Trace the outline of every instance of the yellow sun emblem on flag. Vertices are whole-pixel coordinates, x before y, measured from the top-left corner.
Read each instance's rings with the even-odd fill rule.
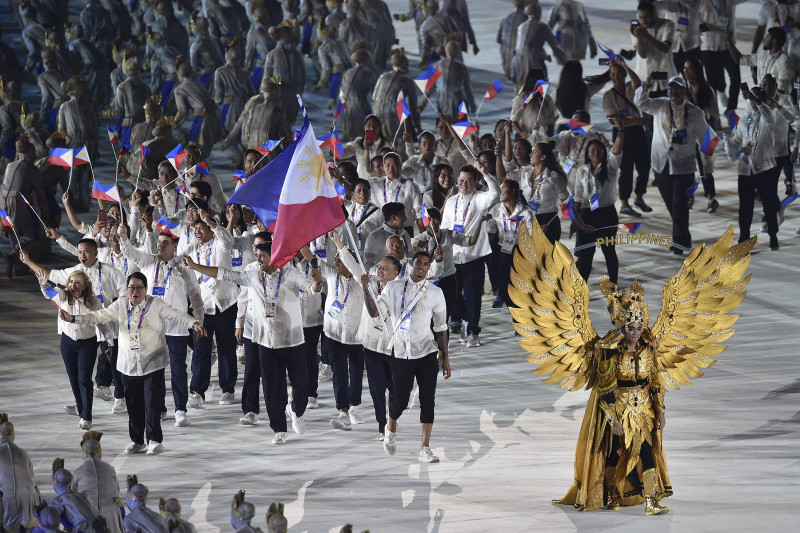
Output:
[[[315,191],[320,191],[321,183],[323,179],[328,186],[333,186],[333,183],[329,175],[324,157],[321,153],[314,153],[313,149],[309,146],[305,146],[303,159],[297,163],[297,167],[302,173],[300,181],[305,183],[315,179],[314,186]]]

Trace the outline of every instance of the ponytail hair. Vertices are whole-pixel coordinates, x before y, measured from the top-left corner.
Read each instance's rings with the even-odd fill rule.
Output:
[[[552,140],[536,142],[536,146],[545,157],[544,164],[545,168],[557,174],[566,180],[566,176],[559,162],[555,152],[556,141],[551,139]]]

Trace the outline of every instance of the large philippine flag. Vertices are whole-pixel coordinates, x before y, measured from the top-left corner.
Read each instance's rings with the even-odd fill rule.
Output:
[[[298,250],[318,237],[339,226],[345,221],[345,216],[323,155],[302,104],[302,99],[298,96],[304,115],[303,126],[296,140],[266,166],[257,172],[232,195],[228,203],[244,204],[250,207],[274,235],[270,265],[281,267],[293,258]]]

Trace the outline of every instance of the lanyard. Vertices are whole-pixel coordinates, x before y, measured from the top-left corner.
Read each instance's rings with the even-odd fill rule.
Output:
[[[762,76],[770,71],[782,53],[780,50],[777,55],[772,59],[771,63],[767,67],[767,61],[772,58],[770,53],[765,56],[763,70],[761,74]]]
[[[262,283],[264,295],[265,300],[268,300],[267,283],[267,278],[268,276],[266,272],[262,275]],[[280,270],[276,288],[275,290],[274,299],[278,299],[278,294],[282,279],[282,270]],[[307,268],[308,271],[308,265]]]
[[[451,137],[451,141],[446,150],[444,155],[446,158],[448,154],[454,143],[454,138]],[[444,141],[439,141],[443,144],[444,144]]]
[[[211,266],[210,261],[212,250],[211,246],[210,248],[209,246],[208,252],[206,256],[206,266]],[[200,253],[199,248],[196,252],[197,262],[200,263]]]
[[[669,108],[670,121],[673,132],[677,131],[674,118],[674,113],[672,103],[670,103]],[[689,108],[684,101],[683,107],[684,105],[684,111],[683,130],[687,129],[688,121],[688,116]]]
[[[417,304],[422,295],[421,293],[425,291],[427,282],[423,280],[423,285],[412,300],[414,304],[413,308],[410,311],[406,312],[405,305],[406,292],[409,280],[406,278],[402,295],[400,315],[400,320],[401,322],[406,319],[410,319],[417,306]]]
[[[711,5],[715,12],[719,17],[720,14],[720,10],[715,1],[714,0],[710,0]]]
[[[341,304],[345,305],[346,304],[349,296],[351,279],[347,279],[347,285],[345,297]],[[337,273],[336,281],[335,296],[335,300],[337,300],[338,302],[339,286],[339,281],[340,277]]]
[[[543,184],[544,176],[546,169],[541,172],[541,174],[534,179],[533,187],[532,198],[540,198],[539,190],[542,184]]]
[[[103,293],[102,278],[102,263],[99,261],[97,261],[98,269],[98,286],[99,294],[97,295],[101,303],[104,303]]]
[[[471,202],[474,197],[474,194],[468,201],[463,214],[462,221],[462,225],[466,225],[466,220],[468,212]],[[454,209],[454,214],[453,216],[454,220],[457,220],[457,213],[459,200],[461,195],[459,194],[456,198]]]
[[[384,203],[388,202],[386,184],[389,179],[385,178],[383,185],[383,191]],[[397,202],[399,197],[400,192],[402,188],[403,183],[401,182],[397,188],[395,195],[394,201]]]
[[[589,196],[591,197],[593,193],[598,191],[599,187],[597,179],[593,173],[591,166],[589,166],[587,180],[587,187],[589,191]],[[602,162],[597,168],[600,169],[603,164]]]
[[[143,318],[149,308],[150,301],[147,301],[144,308],[141,313],[139,319],[137,327],[137,333],[141,328],[143,322]],[[129,333],[131,330],[130,322],[131,316],[131,311],[133,307],[129,300],[127,311],[127,328]]]
[[[427,180],[426,169],[424,161],[423,162],[422,170],[423,186],[425,188],[427,188]]]
[[[169,278],[174,267],[174,263],[172,266],[170,266],[164,279],[163,282],[162,286],[165,287]],[[160,266],[161,262],[160,261],[157,265],[155,274],[154,285],[158,286],[159,274]]]
[[[127,257],[124,257],[123,262],[123,274],[126,279],[127,277],[128,261]],[[110,255],[112,266],[115,266],[115,261],[113,251]]]
[[[517,235],[521,218],[512,216],[507,220],[512,223],[513,227],[514,235]],[[504,231],[509,231],[506,224],[507,218],[505,213],[502,213],[503,219],[503,223]]]

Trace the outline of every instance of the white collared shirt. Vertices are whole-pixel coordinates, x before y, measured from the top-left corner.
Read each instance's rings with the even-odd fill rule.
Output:
[[[252,304],[252,315],[253,321],[252,342],[256,343],[271,349],[287,348],[303,344],[304,336],[299,291],[311,291],[314,284],[313,280],[306,279],[299,271],[291,266],[276,270],[271,274],[261,270],[234,271],[228,268],[219,268],[217,279],[248,287],[249,291],[249,299]],[[267,306],[271,308],[273,303],[275,308],[274,316],[266,317]]]
[[[387,203],[394,202],[405,204],[406,224],[410,225],[418,218],[420,218],[420,211],[422,204],[422,194],[416,184],[412,181],[401,176],[395,180],[391,180],[387,177],[370,180],[371,192],[371,202],[380,208]]]
[[[666,18],[675,23],[675,41],[673,45],[673,53],[686,52],[698,48],[701,42],[699,27],[700,21],[700,0],[660,0],[655,3],[656,8],[663,11]]]
[[[558,211],[561,203],[569,197],[565,178],[560,174],[552,170],[546,169],[538,175],[534,169],[520,185],[524,196],[527,202],[534,202],[538,203],[538,207],[535,212],[535,214],[553,213]]]
[[[525,224],[530,228],[535,215],[524,202],[517,202],[514,211],[510,213],[503,203],[496,204],[490,211],[492,219],[487,222],[487,231],[490,233],[496,233],[498,237],[498,242],[503,253],[512,253],[514,247],[518,241],[519,229],[521,225]]]
[[[121,249],[125,257],[133,264],[138,266],[147,279],[148,284],[147,291],[152,297],[155,289],[163,289],[163,296],[157,296],[163,299],[176,309],[184,313],[188,313],[188,303],[190,300],[196,321],[202,324],[204,319],[204,307],[199,285],[191,270],[184,268],[180,263],[180,257],[175,255],[171,261],[165,263],[156,255],[144,253],[134,247],[129,240],[120,242]],[[189,336],[188,330],[181,323],[168,322],[165,331],[166,336]]]
[[[117,324],[120,330],[117,371],[129,376],[143,376],[165,368],[168,362],[168,353],[165,332],[167,321],[178,323],[187,329],[193,326],[196,321],[192,316],[177,310],[159,298],[148,296],[137,306],[130,306],[127,295],[117,300],[107,308],[75,317],[77,322],[88,325],[112,322]],[[131,337],[138,337],[139,349],[131,350]]]
[[[66,335],[73,340],[82,340],[92,338],[97,336],[97,328],[90,325],[83,325],[78,322],[72,323],[63,321],[59,314],[58,319],[58,333]],[[86,307],[81,299],[74,299],[72,304],[69,303],[69,294],[64,289],[58,288],[54,288],[58,293],[57,299],[53,301],[62,309],[74,316],[86,314],[87,312],[102,309],[99,300],[95,299],[95,305],[90,309]],[[44,288],[40,289],[45,298],[50,299],[46,293]],[[105,329],[105,325],[104,327],[99,329]]]
[[[365,349],[382,354],[391,355],[390,332],[384,333],[384,328],[381,324],[379,317],[372,318],[365,308],[362,313],[357,340]],[[375,275],[370,274],[371,284],[376,298],[380,298],[385,286],[378,281]]]
[[[434,176],[434,170],[437,165],[442,164],[446,164],[452,166],[448,159],[438,154],[434,153],[430,166],[426,163],[422,155],[414,155],[404,162],[402,166],[402,175],[416,184],[420,191],[425,192],[431,189],[433,181],[438,180],[438,175]],[[454,174],[459,170],[453,169]]]
[[[365,243],[363,259],[366,268],[370,268],[379,262],[385,255],[385,247],[387,239],[392,236],[398,236],[402,237],[405,243],[408,257],[411,249],[411,239],[407,232],[403,229],[395,230],[384,223],[378,228],[371,232],[367,238]]]
[[[775,113],[765,105],[758,104],[758,111],[752,111],[745,116],[741,118],[731,137],[726,139],[726,150],[729,156],[734,157],[738,154],[738,175],[751,175],[763,172],[776,166],[774,151],[774,139],[773,132],[775,120]]]
[[[214,237],[205,243],[197,242],[186,250],[186,254],[191,256],[195,262],[204,266],[213,266],[226,269],[232,269],[231,256],[231,249],[233,242],[233,236],[219,225],[213,231]],[[212,282],[213,278],[195,273],[201,290],[205,314],[214,315],[218,307],[223,312],[236,303],[239,291],[235,284],[228,281],[219,279]]]
[[[739,64],[745,66],[757,66],[758,79],[763,79],[764,75],[768,73],[773,75],[777,82],[778,90],[787,95],[791,90],[791,82],[794,75],[794,69],[790,60],[786,53],[781,50],[774,54],[764,49],[759,49],[757,54],[743,54],[740,59]]]
[[[618,172],[622,157],[622,153],[615,155],[609,151],[607,158],[607,179],[605,183],[602,183],[594,176],[602,170],[599,166],[593,173],[592,171],[591,164],[584,164],[579,168],[574,191],[574,201],[581,204],[582,208],[586,208],[591,209],[591,198],[596,192],[598,195],[598,207],[604,207],[613,206],[617,199],[617,182]]]
[[[500,191],[496,178],[490,175],[483,176],[489,189],[483,192],[474,192],[465,196],[461,192],[449,198],[443,207],[441,228],[471,236],[477,230],[480,220],[499,199]],[[491,248],[486,230],[481,232],[474,246],[466,246],[455,244],[453,249],[455,264],[463,264],[483,257],[491,253]],[[462,227],[463,231],[455,231],[458,226]]]
[[[311,291],[301,291],[300,294],[303,327],[306,328],[319,326],[323,325],[323,311],[322,292],[318,293]],[[292,263],[306,279],[313,279],[310,277],[311,265],[305,260],[299,261],[295,259]]]
[[[673,113],[674,122],[677,129],[686,121],[686,137],[681,144],[672,144],[674,126],[670,118],[672,105],[668,98],[652,98],[642,85],[636,92],[635,104],[642,110],[654,116],[651,152],[651,167],[654,172],[660,173],[664,171],[666,166],[666,172],[671,175],[695,173],[696,167],[696,142],[702,142],[708,127],[704,112],[687,101],[684,105],[688,107],[678,106],[678,111]],[[687,121],[683,119],[684,114],[688,116]]]
[[[353,225],[355,232],[353,236],[356,241],[359,250],[363,252],[365,249],[366,241],[369,235],[383,224],[384,219],[381,209],[370,203],[362,205],[352,201],[346,201],[345,205],[348,215],[348,219]]]
[[[414,281],[409,278],[389,282],[378,298],[378,305],[387,321],[384,325],[391,335],[394,357],[402,359],[419,359],[431,353],[437,352],[433,332],[447,331],[447,308],[442,291],[429,280]],[[424,292],[415,304],[410,306],[419,291]],[[410,322],[407,328],[401,325],[401,321],[407,318]],[[433,328],[430,327],[433,320]]]
[[[701,18],[708,28],[707,31],[701,34],[702,41],[701,46],[701,50],[706,51],[728,51],[726,31],[730,31],[734,37],[735,43],[735,11],[736,5],[746,2],[748,0],[705,0],[701,9]]]
[[[363,290],[360,280],[360,267],[349,251],[342,249],[339,255],[340,259],[351,273],[350,279],[336,273],[336,268],[324,263],[320,265],[327,286],[323,318],[324,322],[323,329],[327,337],[343,344],[358,344],[358,331],[361,321],[361,315],[364,309],[364,301]],[[341,309],[337,312],[333,306],[337,306],[341,303]]]

